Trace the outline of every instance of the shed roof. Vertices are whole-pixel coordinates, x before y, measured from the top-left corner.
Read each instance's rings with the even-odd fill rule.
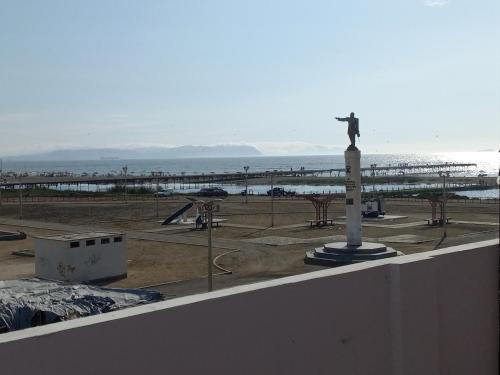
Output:
[[[50,240],[59,241],[73,241],[89,239],[101,238],[108,237],[123,236],[125,233],[111,232],[87,232],[85,233],[72,233],[56,235],[46,236],[35,236],[35,238]]]

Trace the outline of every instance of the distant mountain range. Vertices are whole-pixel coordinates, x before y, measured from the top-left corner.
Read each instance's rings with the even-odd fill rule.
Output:
[[[94,160],[133,159],[153,159],[176,158],[224,157],[232,157],[261,156],[262,154],[259,150],[252,146],[244,145],[227,145],[205,146],[188,146],[173,147],[169,148],[165,147],[149,147],[128,149],[112,148],[78,149],[64,149],[47,152],[7,157],[4,159],[13,160],[31,161],[34,160],[41,161]]]

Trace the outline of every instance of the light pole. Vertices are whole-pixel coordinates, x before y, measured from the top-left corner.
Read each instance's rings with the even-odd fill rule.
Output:
[[[275,174],[271,173],[271,212],[271,227],[274,227],[274,175]]]
[[[449,171],[447,171],[442,173],[443,180],[442,195],[442,221],[441,225],[443,226],[443,235],[444,239],[447,235],[446,228],[447,217],[446,208],[447,199],[446,194],[446,177],[449,177]]]
[[[244,166],[243,168],[245,171],[245,204],[249,203],[248,202],[248,174],[249,166]]]
[[[159,189],[159,177],[157,180],[156,188],[155,201],[156,213],[156,217],[159,217],[159,193],[158,195]]]
[[[375,169],[377,166],[377,164],[370,164],[370,166],[372,170],[372,193],[376,192],[375,191]]]
[[[208,237],[208,264],[207,262],[208,270],[208,290],[209,292],[213,290],[213,281],[212,258],[212,229],[213,213],[219,211],[219,205],[217,204],[214,205],[214,200],[206,202],[200,201],[202,204],[202,210],[207,219]]]
[[[207,205],[205,209],[207,215],[208,227],[208,290],[209,292],[213,290],[213,280],[212,259],[212,223],[213,217],[212,212],[213,206],[211,205]]]
[[[127,200],[127,176],[128,166],[126,165],[122,168],[124,175],[124,196],[126,202]]]
[[[22,219],[23,217],[23,201],[22,188],[20,182],[19,185],[19,219]]]
[[[0,183],[3,183],[3,161],[4,160],[0,159]],[[0,208],[2,205],[2,186],[0,186]]]

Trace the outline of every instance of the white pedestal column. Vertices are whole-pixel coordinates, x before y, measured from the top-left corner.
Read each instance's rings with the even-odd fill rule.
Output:
[[[344,151],[346,168],[346,178],[345,182],[346,192],[346,228],[347,246],[362,246],[362,240],[361,209],[361,192],[360,151],[356,149],[357,150],[348,150]]]

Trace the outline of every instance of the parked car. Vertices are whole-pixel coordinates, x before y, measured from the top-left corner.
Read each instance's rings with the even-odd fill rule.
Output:
[[[226,197],[228,196],[228,192],[218,187],[212,187],[210,188],[202,188],[197,194],[197,196],[210,197]]]
[[[160,198],[163,197],[168,197],[173,195],[173,191],[172,189],[168,189],[166,190],[162,190],[154,193],[154,197]]]
[[[272,195],[276,197],[285,196],[295,196],[297,192],[293,191],[285,191],[285,189],[280,187],[275,187],[271,190],[269,190],[267,191],[267,195],[270,196]]]

